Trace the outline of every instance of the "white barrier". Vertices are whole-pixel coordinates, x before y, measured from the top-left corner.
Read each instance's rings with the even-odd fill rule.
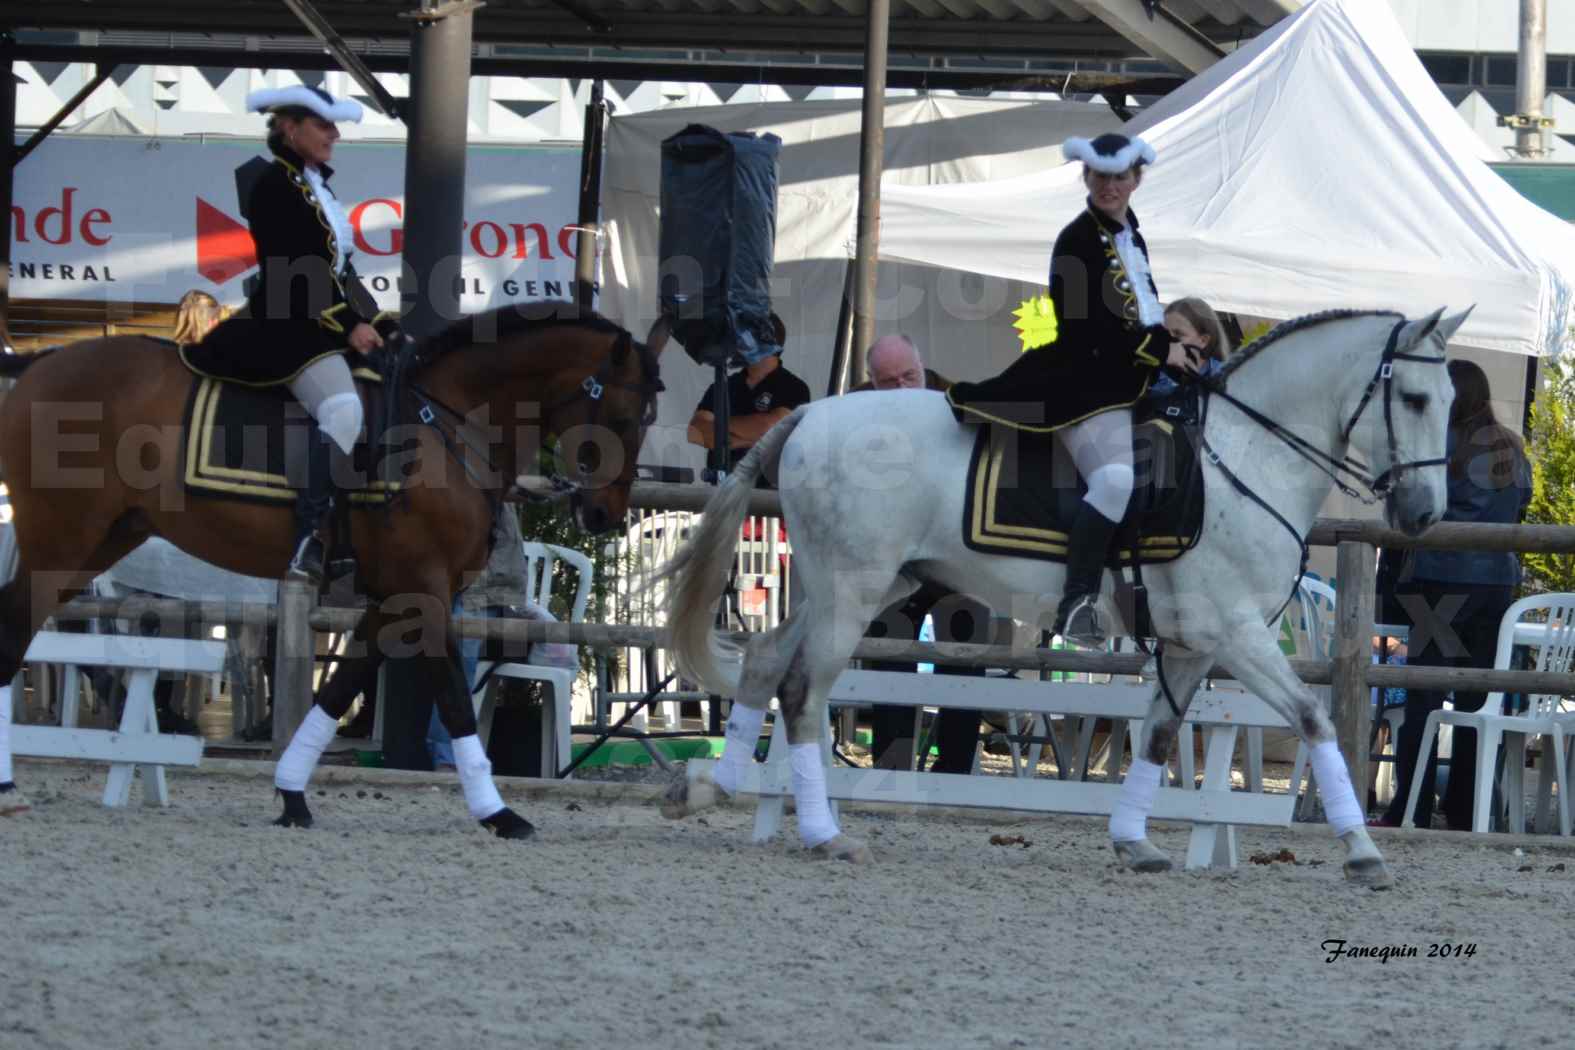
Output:
[[[1189,706],[1187,722],[1207,733],[1202,787],[1164,787],[1157,793],[1152,817],[1194,823],[1186,859],[1187,868],[1234,868],[1237,861],[1235,825],[1288,826],[1295,799],[1293,795],[1231,790],[1231,764],[1238,730],[1246,728],[1287,728],[1287,723],[1258,698],[1239,692],[1200,691]],[[1127,721],[1135,745],[1152,699],[1152,685],[1065,683],[848,670],[838,677],[830,697],[830,705],[898,703],[976,710],[1026,712],[1048,716],[1091,716]],[[828,794],[832,800],[1096,815],[1109,815],[1120,784],[927,773],[832,766],[827,771]],[[766,841],[780,830],[791,785],[785,722],[776,718],[768,762],[750,767],[739,792],[758,796],[754,841]],[[691,760],[689,768],[696,772],[713,764],[708,760]],[[829,757],[829,721],[825,745]]]
[[[199,737],[159,734],[154,707],[154,684],[160,670],[211,675],[223,670],[226,650],[225,643],[119,635],[73,634],[45,631],[35,636],[24,659],[31,663],[120,668],[130,671],[125,706],[117,731],[76,728],[77,689],[72,675],[62,696],[62,726],[13,726],[11,747],[14,755],[111,762],[103,800],[105,806],[120,807],[128,803],[134,768],[142,768],[146,805],[168,805],[164,766],[198,766],[204,745]]]

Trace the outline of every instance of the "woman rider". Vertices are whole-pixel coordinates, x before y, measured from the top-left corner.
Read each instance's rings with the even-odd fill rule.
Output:
[[[1141,182],[1144,167],[1156,161],[1155,151],[1139,138],[1109,132],[1092,140],[1071,138],[1062,145],[1065,158],[1081,161],[1089,195],[1084,210],[1059,233],[1053,251],[1048,282],[1060,333],[1053,344],[1025,353],[999,376],[981,383],[956,383],[946,395],[960,420],[969,415],[1026,431],[1059,435],[1087,488],[1069,533],[1066,580],[1054,632],[1079,645],[1100,646],[1107,632],[1096,609],[1108,550],[1126,510],[1134,483],[1131,406],[1142,397],[1156,370],[1165,365],[1193,374],[1200,364],[1196,352],[1171,341],[1149,265],[1146,245],[1128,201]]]
[[[268,113],[267,145],[275,161],[257,178],[247,197],[246,214],[260,270],[244,311],[219,325],[201,343],[185,351],[188,364],[200,373],[257,386],[286,385],[311,415],[316,433],[309,438],[306,477],[297,497],[294,551],[288,572],[293,576],[320,580],[325,549],[321,532],[336,491],[329,464],[329,441],[349,455],[363,426],[363,410],[345,355],[346,348],[363,355],[383,344],[371,323],[377,309],[350,266],[352,232],[344,208],[328,186],[334,170],[328,164],[339,135],[335,121],[360,121],[363,109],[354,100],[337,100],[321,89],[301,86],[256,91],[247,97],[247,110]]]

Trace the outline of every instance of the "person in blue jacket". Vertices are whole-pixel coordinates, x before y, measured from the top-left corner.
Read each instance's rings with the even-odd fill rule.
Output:
[[[1510,552],[1417,550],[1404,561],[1395,590],[1397,605],[1409,614],[1408,664],[1415,666],[1492,668],[1501,618],[1513,601],[1522,576],[1518,556]],[[1451,360],[1447,366],[1455,391],[1447,438],[1448,504],[1443,521],[1515,524],[1521,521],[1531,496],[1531,471],[1519,436],[1495,420],[1487,377],[1479,366],[1467,360]],[[1372,822],[1383,827],[1401,825],[1427,716],[1442,705],[1448,693],[1409,688],[1396,751],[1397,792],[1386,813]],[[1474,782],[1477,775],[1475,730],[1455,728],[1443,812],[1450,829],[1471,829]],[[1414,816],[1417,827],[1431,827],[1437,755],[1430,752]],[[1455,710],[1478,711],[1485,701],[1485,692],[1455,690]],[[1479,775],[1494,776],[1491,767]]]
[[[1195,377],[1207,379],[1218,375],[1231,349],[1229,337],[1217,314],[1209,304],[1200,298],[1190,297],[1174,301],[1165,308],[1164,323],[1172,341],[1196,352],[1202,364]],[[1175,392],[1180,387],[1169,368],[1157,371],[1147,391],[1149,397],[1164,397]]]

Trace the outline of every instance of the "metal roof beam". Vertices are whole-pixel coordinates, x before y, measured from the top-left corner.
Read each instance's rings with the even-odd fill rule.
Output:
[[[89,81],[61,106],[53,116],[36,130],[30,138],[12,153],[11,167],[17,166],[51,134],[112,75],[117,67],[116,63],[105,63],[98,66]],[[0,74],[9,75],[11,71],[8,66]]]
[[[320,14],[309,0],[283,0],[284,4],[326,48],[345,72],[349,74],[382,112],[395,119],[403,119],[400,104],[382,85],[326,19]]]
[[[851,65],[814,64],[769,66],[739,64],[566,58],[560,59],[487,57],[472,59],[473,76],[562,77],[752,84],[764,81],[776,84],[814,86],[863,86],[864,69]],[[334,58],[319,51],[254,51],[232,48],[103,47],[18,43],[13,50],[18,61],[223,67],[239,69],[329,70],[338,68]],[[1130,74],[1094,72],[1072,73],[944,68],[920,69],[889,67],[887,79],[889,87],[946,90],[974,88],[1092,94],[1115,90],[1125,94],[1164,95],[1183,81],[1171,76],[1136,77]],[[409,57],[400,53],[359,56],[372,72],[409,72]]]
[[[498,6],[477,21],[475,41],[532,45],[681,49],[774,50],[863,54],[864,19],[841,15],[786,15],[712,16],[690,11],[623,11],[605,33],[556,8],[507,8]],[[1140,57],[1140,49],[1096,20],[1081,23],[1027,18],[1009,20],[897,17],[890,24],[891,54],[952,55],[998,54],[1075,57],[1100,60]],[[94,30],[116,29],[198,34],[298,35],[301,27],[280,4],[258,7],[241,1],[217,5],[208,0],[161,0],[156,4],[65,5],[0,0],[0,23],[20,28]],[[321,0],[316,5],[341,36],[405,40],[409,30],[392,5]]]
[[[1225,55],[1225,51],[1183,19],[1171,12],[1157,0],[1079,0],[1096,18],[1121,34],[1156,59],[1191,73],[1201,72]]]

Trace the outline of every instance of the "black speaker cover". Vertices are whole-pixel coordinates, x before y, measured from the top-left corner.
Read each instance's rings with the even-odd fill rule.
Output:
[[[673,335],[696,362],[707,365],[730,360],[735,353],[750,359],[777,345],[772,323],[769,280],[774,256],[775,219],[781,139],[773,134],[726,133],[701,125],[691,125],[662,142],[659,293],[663,310],[674,318]]]

